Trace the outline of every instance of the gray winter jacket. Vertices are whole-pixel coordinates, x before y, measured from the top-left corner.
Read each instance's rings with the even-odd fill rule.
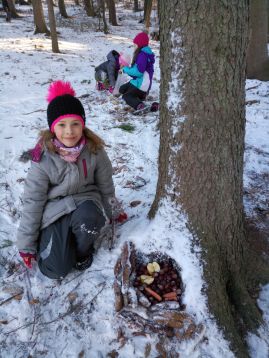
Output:
[[[70,213],[76,209],[78,205],[87,200],[93,200],[100,209],[104,211],[109,219],[112,215],[109,199],[115,196],[115,192],[112,177],[112,168],[111,163],[104,149],[98,150],[96,154],[91,153],[86,145],[82,151],[76,163],[71,163],[64,160],[57,154],[45,150],[40,161],[41,162],[32,162],[25,183],[22,216],[17,235],[17,246],[19,251],[32,253],[36,252],[38,241],[39,231],[48,226],[64,215]]]
[[[113,50],[109,52],[107,56],[107,61],[104,62],[97,67],[95,69],[96,72],[102,71],[106,73],[108,76],[109,84],[114,87],[117,78],[118,70],[120,69],[119,62],[119,54],[117,51]]]

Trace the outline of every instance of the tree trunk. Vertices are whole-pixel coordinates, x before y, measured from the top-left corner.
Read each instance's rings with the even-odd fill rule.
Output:
[[[41,0],[32,0],[33,10],[34,19],[35,29],[35,34],[40,33],[45,33],[49,35],[50,33],[50,32],[47,27],[46,24],[44,16],[43,8]]]
[[[69,18],[68,14],[67,14],[64,0],[58,0],[58,4],[60,13],[63,18]]]
[[[51,35],[52,43],[52,51],[55,53],[60,53],[58,45],[58,40],[56,28],[56,23],[53,6],[53,0],[47,0],[48,12],[49,22]]]
[[[105,1],[103,0],[99,0],[99,9],[100,13],[99,11],[100,17],[99,17],[100,19],[102,13],[102,17],[104,26],[104,30],[103,30],[105,34],[108,34],[108,28],[105,15]],[[100,22],[99,23],[100,25]]]
[[[144,18],[145,28],[148,33],[149,31],[150,23],[150,19],[151,15],[152,7],[153,0],[145,0],[144,11]]]
[[[84,4],[87,16],[94,17],[95,15],[95,13],[93,5],[92,0],[83,0],[84,2]]]
[[[268,35],[268,4],[267,0],[250,0],[250,41],[248,49],[247,58],[247,78],[255,78],[261,80],[269,80],[269,60],[267,47]]]
[[[17,12],[13,0],[7,0],[8,2],[9,10],[12,18],[18,18],[20,17]]]
[[[209,308],[223,328],[236,353],[236,357],[247,357],[246,346],[241,336],[242,328],[255,330],[261,322],[261,316],[246,289],[245,265],[245,245],[243,213],[243,162],[245,127],[245,76],[248,29],[248,0],[229,2],[210,1],[193,3],[188,0],[176,1],[160,0],[160,24],[161,40],[160,55],[161,77],[161,92],[159,174],[156,196],[148,216],[152,219],[163,200],[172,200],[178,209],[182,208],[188,217],[189,227],[194,237],[199,240],[203,250],[204,274],[207,285],[207,292]]]
[[[118,26],[117,22],[116,13],[115,1],[113,0],[106,0],[108,6],[109,14],[109,22],[114,26]]]
[[[139,7],[138,0],[134,0],[134,12],[138,12],[139,11]]]

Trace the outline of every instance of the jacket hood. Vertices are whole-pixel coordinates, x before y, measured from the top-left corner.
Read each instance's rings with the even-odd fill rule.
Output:
[[[153,52],[149,46],[146,46],[142,48],[141,51],[141,52],[145,52],[143,53],[147,54],[148,57],[153,64],[155,61],[155,56]]]
[[[116,61],[119,56],[119,53],[117,51],[113,50],[109,52],[107,56],[107,60],[110,61]]]

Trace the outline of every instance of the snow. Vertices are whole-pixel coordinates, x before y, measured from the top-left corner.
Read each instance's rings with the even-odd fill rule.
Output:
[[[132,39],[137,32],[142,30],[142,25],[138,23],[139,15],[121,9],[122,27],[111,27],[108,35],[95,31],[98,23],[84,17],[82,8],[69,6],[66,11],[76,17],[72,20],[58,20],[60,54],[52,54],[50,40],[43,35],[33,35],[33,19],[28,7],[22,6],[25,17],[7,24],[2,16],[0,20],[0,116],[1,120],[0,185],[0,249],[0,274],[1,282],[0,305],[0,337],[1,357],[21,358],[31,355],[35,357],[76,357],[83,352],[85,357],[104,357],[115,348],[119,353],[119,357],[143,357],[146,343],[152,343],[152,348],[156,343],[153,337],[132,337],[121,349],[117,339],[112,285],[114,277],[113,268],[125,240],[133,241],[138,249],[145,253],[160,250],[174,258],[181,268],[182,278],[185,286],[183,298],[187,313],[191,314],[197,324],[202,323],[205,328],[205,339],[198,344],[194,341],[179,342],[176,348],[181,357],[235,357],[208,310],[206,298],[203,293],[204,282],[199,247],[192,242],[192,237],[186,226],[186,217],[176,212],[171,202],[163,200],[156,218],[149,222],[147,215],[155,194],[158,171],[158,153],[159,139],[157,114],[149,114],[145,117],[135,117],[127,112],[122,116],[117,113],[117,108],[122,108],[122,101],[95,91],[94,67],[105,60],[106,55],[111,49],[132,54]],[[46,127],[46,94],[50,81],[59,79],[70,81],[84,105],[88,126],[105,140],[109,156],[115,169],[114,179],[118,198],[122,201],[130,220],[117,228],[117,242],[111,252],[103,245],[94,258],[92,266],[85,272],[74,271],[61,281],[46,279],[35,266],[29,273],[23,266],[13,266],[21,262],[14,244],[20,216],[23,185],[29,164],[18,161],[20,154],[35,144],[39,130]],[[269,133],[268,116],[268,82],[247,81],[246,87],[247,101],[257,101],[246,106],[247,119],[244,181],[247,192],[253,187],[256,175],[260,177],[268,171]],[[249,333],[248,340],[251,357],[263,358],[268,356],[269,339],[268,335],[269,319],[269,285],[263,287],[257,302],[264,314],[265,326],[260,328],[260,337]],[[245,197],[245,207],[248,215],[255,215],[255,209],[258,204],[263,208],[266,204],[266,189]],[[159,44],[152,40],[151,46],[156,55],[156,70],[151,94],[154,100],[158,100],[159,88]],[[1,304],[13,294],[4,287],[10,287],[17,293],[24,289],[21,299],[13,299]],[[118,126],[124,123],[132,124],[135,128],[133,132],[122,131]],[[175,109],[180,105],[180,98],[172,98],[173,81],[169,100]],[[74,30],[69,27],[71,22],[83,23]],[[141,204],[135,207],[129,206],[133,200],[140,200]],[[130,188],[129,182],[143,186],[136,189]],[[157,353],[153,348],[150,357],[156,357]],[[32,297],[39,303],[28,304]],[[175,42],[175,33],[171,38]]]

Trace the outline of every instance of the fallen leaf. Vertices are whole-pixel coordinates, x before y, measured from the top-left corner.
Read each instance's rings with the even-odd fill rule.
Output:
[[[154,281],[154,278],[151,276],[145,275],[141,275],[140,278],[141,282],[146,284],[149,285]]]
[[[135,207],[139,205],[140,203],[141,205],[141,201],[137,200],[135,201],[130,202],[130,206],[133,207]]]
[[[147,268],[148,272],[151,274],[155,273],[153,272],[158,272],[160,271],[160,267],[158,263],[156,262],[151,262],[153,263],[148,263]]]

